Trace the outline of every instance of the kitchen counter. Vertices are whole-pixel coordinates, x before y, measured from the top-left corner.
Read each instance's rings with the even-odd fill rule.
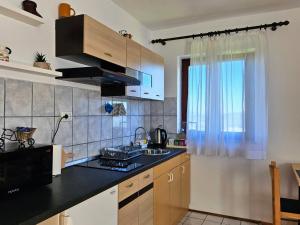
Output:
[[[61,176],[53,178],[53,183],[36,189],[17,194],[12,198],[0,201],[0,225],[34,225],[47,219],[108,189],[120,183],[125,180],[174,157],[185,152],[183,149],[172,149],[170,154],[162,156],[140,156],[133,160],[133,162],[142,163],[143,166],[129,172],[120,172],[76,166],[69,167],[63,170]]]

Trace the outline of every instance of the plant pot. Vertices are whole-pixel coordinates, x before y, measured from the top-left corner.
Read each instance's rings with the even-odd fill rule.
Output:
[[[51,70],[51,64],[46,62],[34,62],[34,67],[36,67],[44,69]]]

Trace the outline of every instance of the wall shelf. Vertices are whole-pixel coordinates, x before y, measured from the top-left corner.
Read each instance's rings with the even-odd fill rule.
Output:
[[[26,65],[21,64],[17,63],[10,62],[0,61],[0,70],[3,69],[7,70],[16,71],[26,72],[32,74],[37,74],[42,76],[53,77],[53,78],[62,76],[62,73],[57,71],[49,70],[44,69]]]
[[[0,5],[0,14],[4,15],[11,18],[27,24],[34,26],[38,26],[42,24],[44,24],[44,22],[43,18],[41,18],[23,10],[23,9],[15,7],[10,4],[5,2],[1,2]]]

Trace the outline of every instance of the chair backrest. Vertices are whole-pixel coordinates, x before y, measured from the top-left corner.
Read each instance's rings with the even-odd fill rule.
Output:
[[[276,162],[274,161],[273,160],[269,166],[271,175],[272,185],[272,196],[273,214],[273,225],[280,225],[281,223],[281,216],[280,193],[280,173],[279,169],[276,165]]]

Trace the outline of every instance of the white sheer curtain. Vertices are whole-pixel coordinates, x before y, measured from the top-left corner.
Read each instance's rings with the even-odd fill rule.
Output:
[[[239,156],[251,159],[264,159],[266,156],[266,150],[268,138],[267,97],[267,92],[266,39],[266,35],[264,31],[259,31],[212,37],[195,39],[191,44],[190,52],[191,58],[191,64],[189,68],[187,123],[187,135],[188,151],[192,154],[214,156]]]

